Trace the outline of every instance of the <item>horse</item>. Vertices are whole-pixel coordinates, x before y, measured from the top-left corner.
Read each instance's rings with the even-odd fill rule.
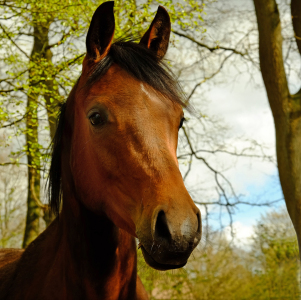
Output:
[[[162,62],[168,47],[171,27],[168,12],[160,6],[149,28],[138,43],[128,39],[113,41],[115,24],[113,11],[114,1],[108,1],[99,6],[93,15],[86,39],[86,55],[83,61],[82,73],[61,109],[53,146],[49,176],[49,189],[50,207],[57,216],[54,220],[25,250],[5,249],[0,252],[0,299],[73,299],[146,300],[148,296],[137,274],[137,238],[146,263],[154,269],[161,270],[181,268],[186,264],[191,253],[201,239],[201,215],[185,187],[179,168],[176,154],[178,134],[184,120],[183,108],[186,104],[182,90],[172,74]]]

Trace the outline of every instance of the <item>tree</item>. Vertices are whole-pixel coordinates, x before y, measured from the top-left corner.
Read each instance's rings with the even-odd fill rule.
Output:
[[[257,299],[261,296],[272,297],[297,297],[300,293],[300,289],[298,286],[298,273],[299,269],[298,262],[299,253],[298,248],[298,244],[294,228],[284,206],[279,209],[273,210],[262,216],[254,227],[254,233],[251,256],[253,256],[253,271],[260,280],[256,283],[256,287],[252,292],[252,296]]]
[[[278,168],[280,180],[287,208],[297,234],[299,246],[301,248],[301,147],[301,90],[294,94],[290,93],[287,77],[284,64],[281,25],[278,6],[275,0],[262,1],[254,0],[255,7],[258,25],[259,39],[259,45],[260,67],[268,98],[274,119],[276,134],[276,144]],[[291,0],[291,12],[294,35],[294,39],[299,51],[299,55],[301,55],[301,2],[297,0]]]
[[[24,181],[26,181],[26,171],[24,170],[24,166],[20,167],[10,165],[0,169],[0,248],[21,248],[24,231],[24,225],[25,213],[23,208],[25,204],[22,195],[27,190],[24,186]],[[10,153],[10,149],[6,149],[6,154],[3,150],[1,153],[0,160]]]

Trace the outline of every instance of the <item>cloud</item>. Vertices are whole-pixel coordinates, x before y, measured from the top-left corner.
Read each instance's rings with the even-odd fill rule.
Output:
[[[254,234],[254,230],[253,226],[249,226],[245,225],[238,221],[232,224],[232,232],[230,226],[225,227],[223,231],[225,236],[228,241],[233,243],[236,246],[245,250],[249,248],[251,248],[250,247],[252,243],[252,237]]]

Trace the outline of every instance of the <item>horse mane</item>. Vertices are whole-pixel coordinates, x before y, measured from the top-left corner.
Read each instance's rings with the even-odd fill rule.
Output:
[[[97,81],[103,76],[113,63],[115,63],[136,79],[149,85],[157,92],[174,102],[178,103],[185,108],[188,104],[185,100],[185,95],[175,76],[169,67],[163,61],[158,59],[154,51],[145,47],[145,46],[134,42],[134,40],[129,38],[122,38],[111,45],[108,55],[97,64],[89,77],[87,84],[91,85]]]
[[[61,202],[62,202],[62,193],[61,170],[61,153],[62,139],[65,120],[66,102],[60,105],[60,110],[57,122],[57,127],[55,135],[52,141],[52,148],[51,163],[48,176],[47,183],[48,184],[47,191],[51,212],[57,215],[59,214]]]
[[[95,66],[86,83],[88,87],[92,86],[95,82],[101,79],[109,69],[113,63],[115,63],[136,79],[147,84],[169,101],[177,103],[186,108],[188,104],[185,100],[185,95],[175,76],[167,65],[163,61],[159,61],[155,53],[151,50],[142,45],[136,43],[132,40],[128,39],[120,39],[111,45],[108,55]],[[66,103],[61,104],[55,137],[52,142],[52,149],[51,162],[48,179],[47,193],[51,211],[56,215],[59,214],[63,196],[62,189],[61,151],[62,145],[62,138],[64,130]],[[67,99],[73,98],[77,86],[78,80]]]

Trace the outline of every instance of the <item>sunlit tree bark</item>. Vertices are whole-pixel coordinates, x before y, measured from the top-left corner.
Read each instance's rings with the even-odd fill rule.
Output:
[[[36,154],[39,150],[38,133],[38,103],[39,93],[35,90],[36,80],[35,72],[36,74],[37,72],[36,68],[32,68],[29,73],[29,84],[32,88],[28,94],[27,98],[26,139],[28,167],[28,183],[27,206],[27,212],[26,223],[23,242],[24,249],[29,243],[35,239],[40,232],[40,228],[39,224],[42,213],[41,208],[39,205],[40,191],[40,157]],[[48,44],[48,34],[50,22],[44,23],[34,22],[34,42],[32,51],[30,57],[30,59],[34,61],[37,57],[46,52],[45,49]]]
[[[260,67],[268,98],[274,119],[276,134],[276,144],[278,167],[281,185],[289,214],[297,234],[298,238],[299,248],[301,245],[301,146],[301,90],[294,95],[290,94],[283,61],[281,25],[279,13],[276,1],[272,0],[260,1],[262,0],[254,0],[255,8],[257,17],[259,36],[259,45]],[[301,46],[301,8],[300,10],[301,2],[298,0],[292,0],[291,4],[296,43],[297,43],[300,54]]]

